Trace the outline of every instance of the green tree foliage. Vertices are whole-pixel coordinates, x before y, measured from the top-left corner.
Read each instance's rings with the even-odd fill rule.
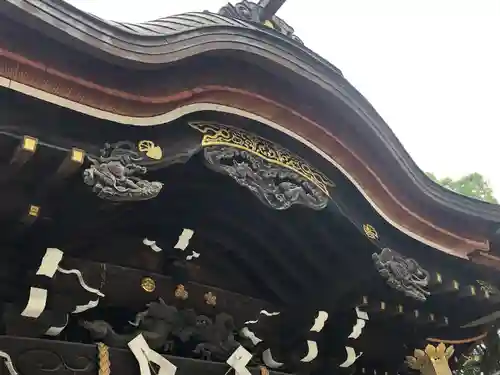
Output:
[[[449,189],[457,193],[491,203],[498,203],[497,199],[494,197],[492,188],[489,185],[487,180],[479,173],[472,173],[455,180],[449,177],[439,179],[432,173],[427,173],[427,176],[444,187]]]
[[[455,373],[457,375],[500,375],[500,332],[498,328],[498,324],[494,324],[489,330],[486,338],[472,346],[472,350],[469,351],[462,354],[461,359],[459,363],[459,367]]]
[[[454,372],[457,375],[500,375],[500,331],[498,325],[494,324],[485,340],[474,345],[468,355],[462,356],[467,359],[461,365],[458,370]],[[492,188],[489,185],[487,180],[480,173],[472,173],[455,180],[451,178],[447,177],[439,179],[432,173],[427,173],[427,176],[442,186],[460,194],[491,203],[498,203],[497,199],[494,197]]]

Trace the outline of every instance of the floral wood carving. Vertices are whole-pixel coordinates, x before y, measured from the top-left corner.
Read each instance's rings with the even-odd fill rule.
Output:
[[[303,43],[294,33],[294,29],[279,17],[273,15],[270,20],[262,19],[261,15],[263,8],[258,4],[247,0],[243,0],[235,5],[228,4],[219,10],[219,14],[224,16],[241,19],[245,21],[262,24],[271,28],[287,36],[301,44]]]
[[[386,279],[389,286],[404,293],[408,296],[421,301],[425,301],[430,293],[425,289],[428,285],[430,276],[428,272],[424,269],[413,259],[404,257],[389,248],[384,248],[380,254],[373,253],[372,258],[379,273]]]
[[[140,163],[144,161],[145,156],[140,153],[136,146],[130,142],[124,141],[112,144],[106,143],[99,157],[95,159],[87,155],[87,157],[91,163],[90,167],[84,170],[83,175],[84,183],[92,187],[93,192],[100,198],[113,201],[138,201],[151,199],[157,196],[164,185],[160,182],[154,181],[152,182],[139,178],[138,175],[143,175],[147,172],[147,168]]]
[[[289,151],[263,138],[229,126],[211,123],[190,123],[191,127],[203,133],[202,145],[207,166],[215,171],[229,175],[239,184],[249,189],[265,204],[273,209],[282,210],[287,209],[296,203],[317,210],[326,207],[330,198],[328,188],[335,186],[326,176]]]
[[[406,357],[406,363],[411,369],[418,370],[423,375],[451,375],[452,373],[448,363],[449,357],[450,359],[454,352],[453,346],[446,347],[445,344],[441,343],[436,346],[429,344],[423,349],[425,350],[415,349],[414,356],[410,356]]]

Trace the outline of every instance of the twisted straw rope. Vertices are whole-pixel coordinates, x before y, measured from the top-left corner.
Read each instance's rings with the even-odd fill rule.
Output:
[[[109,357],[109,352],[108,348],[105,344],[101,343],[97,343],[98,352],[98,356],[99,366],[98,375],[110,375],[111,371],[110,366],[111,368],[111,365]]]

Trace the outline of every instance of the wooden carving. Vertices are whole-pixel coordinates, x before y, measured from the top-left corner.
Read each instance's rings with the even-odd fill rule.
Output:
[[[98,158],[87,157],[91,164],[83,173],[84,183],[92,187],[93,192],[100,198],[113,201],[136,201],[152,199],[159,194],[163,186],[161,182],[155,181],[151,182],[140,178],[137,176],[146,174],[147,168],[143,165],[145,156],[154,159],[161,158],[161,149],[152,148],[150,144],[141,143],[141,150],[147,154],[142,155],[134,143],[124,141],[112,144],[106,143]]]
[[[240,185],[249,189],[264,204],[271,208],[278,210],[285,210],[294,205],[303,205],[316,210],[320,210],[326,207],[330,199],[329,190],[334,184],[325,175],[291,152],[264,138],[230,126],[212,123],[198,122],[191,122],[190,126],[203,133],[201,145],[204,151],[205,164],[211,169],[219,173],[229,175]]]
[[[374,253],[372,256],[375,266],[381,276],[385,278],[389,286],[404,293],[408,296],[420,301],[425,301],[430,294],[426,289],[429,283],[430,276],[428,272],[420,266],[416,260],[404,257],[392,249],[384,248],[380,254]]]
[[[161,299],[157,302],[151,302],[145,311],[137,314],[134,322],[129,322],[133,329],[129,328],[127,333],[117,333],[111,324],[103,320],[89,321],[82,322],[82,326],[87,330],[94,341],[103,343],[111,347],[126,348],[130,341],[140,334],[144,337],[149,347],[160,352],[172,352],[174,348],[174,342],[180,345],[187,343],[194,343],[193,354],[206,360],[214,360],[225,361],[234,350],[240,345],[235,338],[236,329],[232,316],[225,313],[219,313],[214,320],[204,315],[197,315],[192,309],[179,310],[173,306],[168,305]]]
[[[244,0],[234,5],[228,4],[220,9],[219,14],[229,17],[236,18],[251,22],[263,24],[287,36],[301,44],[303,43],[294,33],[294,29],[280,18],[274,15],[267,19],[263,16],[263,7],[255,2]]]
[[[453,346],[446,347],[442,342],[436,346],[429,344],[423,349],[425,350],[415,349],[414,356],[408,356],[406,359],[407,364],[411,369],[418,370],[423,375],[452,375],[452,373],[448,361],[455,351]]]
[[[127,344],[137,335],[142,334],[149,346],[153,349],[162,349],[171,345],[168,339],[171,333],[176,330],[180,320],[178,311],[175,307],[166,305],[162,299],[158,302],[152,302],[147,306],[147,310],[137,314],[135,321],[132,325],[137,327],[132,332],[123,334],[116,333],[111,324],[103,320],[89,321],[82,322],[82,326],[89,331],[92,338],[96,341],[102,342],[112,347],[116,347],[127,348]]]

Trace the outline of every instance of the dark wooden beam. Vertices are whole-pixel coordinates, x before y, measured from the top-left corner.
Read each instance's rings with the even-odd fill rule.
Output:
[[[41,208],[41,206],[36,204],[29,204],[26,209],[26,211],[22,214],[21,221],[24,225],[28,226],[33,224],[40,216]]]
[[[47,367],[53,375],[64,375],[68,373],[68,367],[73,363],[70,372],[82,375],[98,375],[99,371],[98,360],[99,356],[97,346],[93,344],[72,343],[70,346],[67,342],[4,336],[0,336],[0,350],[8,354],[11,358],[14,365],[19,374],[42,375],[47,375]],[[214,375],[220,375],[230,371],[228,364],[166,355],[165,357],[177,367],[176,375],[191,375],[195,374]],[[136,360],[129,350],[123,349],[109,348],[110,367],[114,373],[125,375],[134,375],[138,373],[138,365]],[[260,367],[248,367],[251,375],[261,375]],[[283,374],[269,371],[270,375]]]
[[[287,0],[260,0],[258,4],[262,8],[260,16],[262,21],[270,20],[282,6],[285,2]]]
[[[178,304],[182,302],[175,298],[174,293],[176,286],[171,277],[140,270],[105,264],[67,257],[62,261],[62,267],[68,269],[79,269],[85,277],[87,283],[96,289],[103,283],[101,290],[106,296],[102,303],[139,310],[147,303],[160,297],[164,299],[167,304]],[[185,287],[189,294],[189,298],[181,303],[196,309],[200,314],[214,314],[214,308],[206,304],[205,295],[210,292],[218,299],[215,309],[218,313],[223,311],[232,315],[237,323],[241,323],[247,320],[255,319],[261,310],[275,311],[274,307],[267,302],[221,289],[196,283],[187,283]],[[58,274],[52,280],[51,290],[58,293],[72,294],[76,299],[79,294],[88,295],[73,275]],[[145,278],[151,279],[154,286],[150,289],[146,290],[142,284]]]
[[[448,326],[448,318],[445,316],[438,315],[432,312],[429,312],[412,308],[408,308],[401,304],[391,304],[375,299],[369,298],[368,296],[364,296],[356,301],[355,305],[372,314],[377,314],[380,318],[385,317],[388,319],[392,319],[395,317],[400,317],[412,325],[417,325],[429,324],[438,327],[443,327]]]
[[[38,145],[38,139],[30,136],[24,136],[15,152],[14,153],[10,162],[12,165],[21,166],[24,164],[33,156],[37,149]]]
[[[4,165],[2,165],[2,172],[0,175],[0,183],[3,184],[10,182],[13,178],[24,166],[28,162],[33,159],[39,148],[38,139],[30,136],[25,136],[21,138],[17,137],[15,138],[3,136],[0,146],[2,148],[1,153],[5,155],[11,151],[10,160]],[[10,146],[15,142],[18,143],[13,150]]]
[[[68,151],[66,156],[58,168],[54,177],[54,180],[57,180],[65,178],[76,172],[82,165],[85,159],[85,151],[76,148],[72,148],[72,149]]]

